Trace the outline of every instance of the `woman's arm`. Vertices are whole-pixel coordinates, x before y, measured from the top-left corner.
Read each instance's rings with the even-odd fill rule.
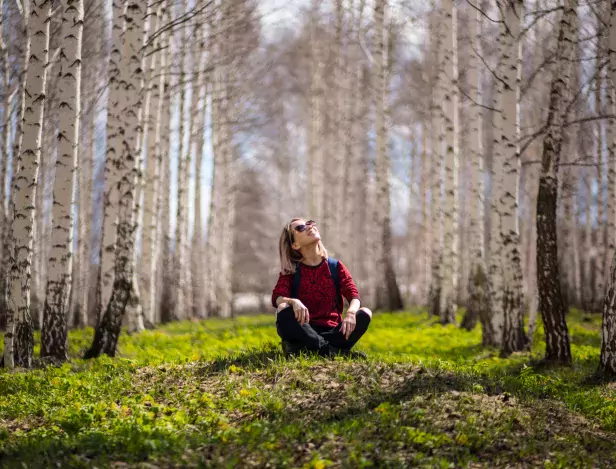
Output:
[[[282,301],[279,299],[289,300],[291,292],[291,283],[292,275],[287,274],[283,276],[282,272],[279,276],[276,286],[274,288],[271,301],[274,308],[277,308]]]
[[[295,299],[282,296],[280,296],[276,298],[276,307],[283,303],[288,303],[286,304],[292,305],[295,300]]]
[[[353,298],[350,302],[349,306],[347,310],[347,314],[356,314],[359,309],[361,305],[360,302],[359,298]]]
[[[340,291],[342,295],[349,303],[349,310],[353,310],[353,307],[356,306],[355,311],[359,309],[360,296],[350,273],[344,264],[340,260],[339,262],[338,270],[340,281]],[[358,300],[354,303],[353,302],[354,300]]]

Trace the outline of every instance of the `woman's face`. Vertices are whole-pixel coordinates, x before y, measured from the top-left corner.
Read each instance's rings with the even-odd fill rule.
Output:
[[[311,220],[300,219],[293,222],[291,226],[293,237],[293,243],[292,247],[297,250],[299,250],[303,247],[318,242],[321,238],[315,222]]]

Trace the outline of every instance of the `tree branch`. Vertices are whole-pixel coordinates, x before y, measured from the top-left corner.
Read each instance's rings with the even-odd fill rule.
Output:
[[[471,4],[470,0],[467,0],[467,4],[479,12],[486,18],[490,21],[494,23],[498,24],[502,23],[502,20],[495,20],[486,15],[486,14],[483,10],[472,3]]]

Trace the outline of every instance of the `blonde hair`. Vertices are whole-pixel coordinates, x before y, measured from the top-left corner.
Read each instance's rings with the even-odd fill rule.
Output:
[[[292,245],[294,241],[294,230],[292,227],[293,222],[304,219],[302,218],[294,218],[283,227],[279,242],[279,251],[282,274],[295,274],[297,263],[302,260],[303,257],[299,250],[293,249]],[[319,240],[318,245],[319,252],[323,258],[328,258],[328,253],[321,240]]]

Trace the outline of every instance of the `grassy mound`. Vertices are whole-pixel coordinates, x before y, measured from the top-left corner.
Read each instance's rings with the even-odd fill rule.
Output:
[[[612,384],[593,384],[587,379],[595,370],[600,350],[598,318],[588,318],[575,311],[569,315],[574,367],[542,370],[532,364],[542,355],[541,328],[532,354],[516,354],[508,359],[499,359],[498,351],[479,348],[480,330],[468,332],[452,326],[442,327],[418,311],[401,314],[378,314],[358,347],[369,354],[368,362],[303,357],[287,360],[281,355],[272,317],[243,317],[239,319],[176,323],[134,336],[122,335],[119,358],[84,361],[77,358],[92,338],[92,330],[70,332],[72,361],[66,365],[28,371],[0,372],[0,467],[9,467],[350,467],[567,467],[610,467],[616,465],[616,391]]]

